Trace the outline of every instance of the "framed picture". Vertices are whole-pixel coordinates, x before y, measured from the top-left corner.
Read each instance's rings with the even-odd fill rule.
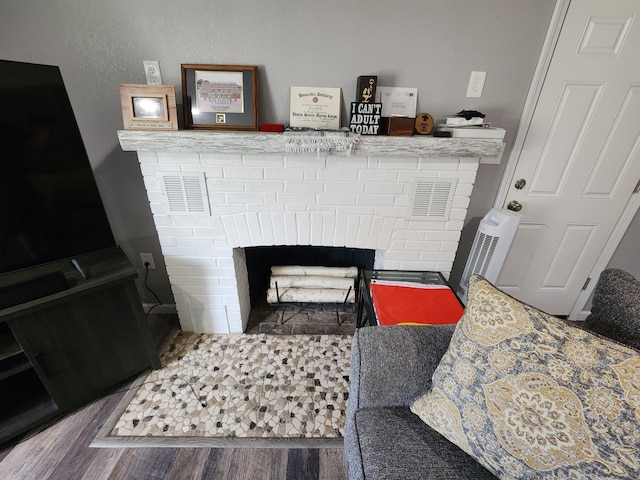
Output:
[[[120,95],[124,129],[145,130],[178,130],[176,104],[175,89],[173,85],[147,85],[121,84],[120,89]]]
[[[258,89],[257,66],[210,65],[188,64],[181,64],[185,128],[245,130],[258,130]]]

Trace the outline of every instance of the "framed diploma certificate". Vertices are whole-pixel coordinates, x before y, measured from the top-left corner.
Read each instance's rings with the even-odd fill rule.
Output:
[[[302,87],[292,86],[290,90],[290,126],[295,127],[319,129],[336,130],[340,130],[341,94],[341,88]]]

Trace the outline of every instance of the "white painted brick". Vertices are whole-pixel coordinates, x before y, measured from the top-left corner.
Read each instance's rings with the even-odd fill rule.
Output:
[[[265,204],[265,194],[260,192],[232,192],[225,195],[227,203],[240,204]]]
[[[426,232],[422,231],[399,230],[394,232],[393,238],[399,240],[411,240],[418,241],[425,240],[425,233]]]
[[[357,240],[360,221],[360,216],[353,215],[349,215],[348,218],[347,223],[346,242],[346,246],[355,247]]]
[[[329,246],[335,246],[335,236],[336,222],[336,218],[335,214],[325,214],[323,220],[322,245]]]
[[[143,176],[157,176],[157,172],[180,172],[180,166],[176,164],[172,165],[163,164],[155,163],[145,163],[140,165],[141,172]]]
[[[222,178],[222,167],[209,165],[195,164],[197,165],[182,165],[181,171],[186,172],[200,172],[204,173],[207,178]]]
[[[420,170],[432,171],[455,171],[459,170],[459,158],[438,158],[437,160],[426,158],[421,158],[420,165]]]
[[[294,168],[288,167],[286,168],[264,168],[264,178],[270,180],[297,181],[304,180],[304,168]]]
[[[284,213],[272,213],[271,216],[273,228],[274,236],[274,245],[282,245],[286,244],[286,238],[284,220]]]
[[[466,217],[466,209],[456,208],[451,208],[449,216],[449,220],[464,220]]]
[[[310,239],[311,245],[319,246],[322,245],[322,239],[324,216],[322,213],[314,212],[310,214]]]
[[[452,208],[458,208],[467,209],[470,203],[470,197],[462,196],[455,196],[452,201]]]
[[[174,247],[178,244],[175,237],[164,237],[160,236],[159,239],[159,243],[161,247]]]
[[[426,260],[436,262],[440,261],[441,262],[453,262],[455,258],[455,252],[444,252],[428,252],[421,254],[421,260]]]
[[[257,212],[253,211],[245,215],[248,227],[251,240],[250,246],[260,246],[264,245],[264,240],[262,236],[262,231],[260,227],[260,223]]]
[[[432,270],[441,272],[448,280],[449,276],[449,275],[452,269],[453,263],[451,262],[437,262]]]
[[[368,248],[376,249],[380,248],[380,241],[382,232],[383,232],[385,220],[384,218],[378,216],[374,216],[372,221],[371,228],[371,233],[368,245]]]
[[[317,177],[319,180],[332,182],[333,181],[353,181],[357,180],[358,174],[358,170],[354,169],[340,168],[335,168],[333,169],[327,169],[319,170]]]
[[[245,215],[234,215],[233,219],[235,223],[238,234],[239,242],[239,246],[244,247],[252,245],[252,240],[249,231],[249,227],[247,223],[247,219]]]
[[[368,206],[351,206],[347,207],[341,206],[336,206],[327,208],[334,208],[337,213],[352,215],[361,215],[359,216],[374,215],[374,207]]]
[[[176,247],[207,247],[211,246],[213,242],[211,238],[187,237],[177,237],[176,240]]]
[[[173,225],[173,220],[175,217],[167,215],[161,214],[155,214],[154,216],[153,214],[153,219],[156,226],[169,226]]]
[[[470,171],[477,171],[479,167],[479,163],[477,159],[463,157],[459,159],[460,164],[459,165],[459,170]]]
[[[244,192],[244,183],[242,180],[232,179],[223,179],[207,178],[206,181],[207,190],[215,192],[215,191],[228,192]]]
[[[386,261],[420,261],[420,252],[400,251],[392,250],[388,250],[386,254]]]
[[[198,253],[195,247],[187,247],[171,246],[167,246],[161,245],[163,254],[166,256],[194,256]]]
[[[373,218],[370,216],[364,216],[360,218],[360,222],[355,245],[358,248],[369,248],[371,242],[376,243],[373,242],[371,229],[373,221]]]
[[[296,194],[303,193],[307,194],[312,193],[323,193],[325,189],[325,183],[318,181],[290,181],[285,183],[284,191],[287,193],[292,193]]]
[[[199,164],[200,162],[200,157],[198,153],[192,152],[178,152],[161,151],[157,152],[158,162],[165,165],[178,164],[178,165]]]
[[[344,214],[338,214],[336,217],[336,226],[334,244],[336,246],[347,246],[347,227],[349,216]]]
[[[380,158],[379,169],[386,170],[417,170],[419,163],[418,157],[402,157],[400,158],[386,157],[381,159]]]
[[[393,182],[397,181],[398,173],[396,172],[384,170],[359,170],[358,180],[362,182]]]
[[[398,218],[402,218],[406,217],[407,211],[405,207],[387,206],[383,207],[376,207],[374,210],[376,215],[385,217]]]
[[[453,176],[458,179],[458,182],[464,184],[474,184],[476,176],[476,172],[472,171],[462,171],[457,173],[454,175],[449,175],[445,172],[439,172],[439,177],[449,177]]]
[[[455,192],[455,196],[471,196],[472,190],[473,190],[473,186],[472,184],[462,183],[458,182]]]
[[[246,180],[244,183],[245,191],[250,192],[261,192],[280,193],[285,191],[285,182],[276,180],[272,181],[266,180]]]
[[[445,229],[449,231],[461,231],[464,225],[464,221],[462,220],[451,220],[447,222],[446,221]]]
[[[436,252],[440,250],[440,242],[418,241],[406,241],[406,247],[408,250],[424,252]]]
[[[396,226],[396,219],[392,218],[384,218],[384,226],[379,239],[378,240],[378,248],[382,249],[386,249],[390,244],[393,233]]]
[[[223,174],[224,178],[231,179],[264,179],[264,169],[260,167],[234,166],[223,166]]]
[[[243,164],[252,167],[258,166],[263,167],[280,168],[284,166],[284,156],[280,154],[259,154],[253,155],[243,155]]]
[[[458,242],[442,242],[440,247],[442,251],[453,252],[457,252],[458,246]]]
[[[273,226],[270,214],[266,211],[262,211],[258,213],[259,228],[262,234],[264,245],[274,245],[274,235]]]
[[[309,168],[304,170],[304,177],[303,177],[305,181],[317,181],[318,179],[318,170],[314,168],[314,169]]]
[[[293,155],[285,156],[284,161],[285,169],[292,168],[305,168],[322,169],[326,168],[326,156],[319,158],[316,153],[311,153],[313,154],[305,155],[297,154]]]
[[[296,213],[290,212],[285,212],[283,216],[284,220],[285,241],[284,245],[295,245],[297,242],[297,236]]]
[[[403,183],[389,182],[369,182],[365,184],[365,193],[370,194],[398,195],[404,194],[405,186]]]
[[[300,245],[311,245],[310,232],[311,228],[310,221],[310,217],[308,212],[301,212],[296,214],[297,239],[296,243]]]
[[[137,153],[138,161],[141,163],[157,163],[158,161],[158,157],[157,152],[153,151],[138,151]]]
[[[181,215],[176,215],[171,217],[172,219],[172,223],[174,226],[195,227],[190,230],[194,231],[196,227],[209,227],[211,222],[211,217],[203,216]]]
[[[426,231],[425,234],[425,239],[433,241],[454,242],[458,242],[461,236],[461,232],[451,231]]]
[[[219,154],[201,153],[200,155],[201,163],[207,165],[216,165],[220,166],[241,165],[242,163],[242,155],[226,154]]]
[[[226,216],[231,215],[244,213],[246,209],[245,208],[245,204],[230,204],[220,203],[211,206],[211,211],[212,215]]]
[[[321,205],[335,205],[339,206],[350,205],[356,205],[356,195],[352,194],[319,194],[317,197],[317,203]]]
[[[302,194],[304,193],[294,194],[285,193],[283,194],[278,194],[276,197],[278,204],[284,205],[288,205],[292,204],[297,205],[307,205],[316,203],[316,196],[313,194]]]
[[[240,245],[240,236],[233,217],[231,216],[224,216],[222,219],[224,224],[225,230],[228,238],[231,245]]]
[[[396,197],[392,195],[361,195],[357,197],[357,205],[364,206],[390,206],[395,205]]]
[[[325,184],[325,192],[330,194],[339,193],[344,193],[346,192],[356,194],[360,194],[364,193],[365,189],[365,185],[361,182],[340,182],[336,181],[334,182],[330,182]]]
[[[369,162],[367,157],[357,156],[333,156],[327,157],[326,164],[326,169],[335,168],[345,168],[360,169],[368,167]]]

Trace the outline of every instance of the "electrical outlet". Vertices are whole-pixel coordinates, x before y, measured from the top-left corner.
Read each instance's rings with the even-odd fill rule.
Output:
[[[482,94],[486,78],[487,72],[479,71],[472,71],[468,87],[467,93],[466,97],[476,97],[478,98],[482,96]]]
[[[160,69],[158,61],[148,61],[143,61],[147,83],[149,85],[162,85],[162,81]]]
[[[154,256],[150,253],[140,253],[140,257],[142,264],[143,267],[145,267],[145,264],[148,263],[148,269],[156,269],[153,257]]]

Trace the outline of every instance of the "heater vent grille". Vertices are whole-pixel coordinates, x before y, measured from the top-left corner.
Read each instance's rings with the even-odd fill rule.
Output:
[[[410,219],[421,220],[447,220],[449,215],[457,181],[457,178],[424,178],[422,179],[416,179],[413,185],[410,205],[407,217]]]
[[[209,215],[210,213],[204,173],[159,172],[158,177],[161,187],[167,213],[174,215]]]

